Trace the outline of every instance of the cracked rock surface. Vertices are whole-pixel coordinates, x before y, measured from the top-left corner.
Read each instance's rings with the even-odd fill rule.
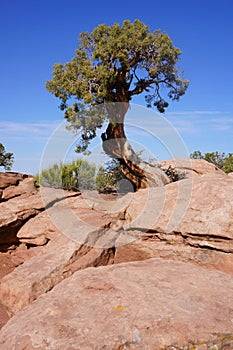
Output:
[[[53,189],[42,189],[32,188],[27,176],[16,175],[3,177],[1,191],[10,194],[13,189],[6,189],[15,185],[16,195],[3,198],[0,203],[0,245],[3,251],[10,247],[6,253],[16,259],[15,269],[11,266],[8,273],[0,279],[0,304],[11,318],[0,331],[0,349],[6,350],[35,349],[173,349],[233,349],[233,177],[225,175],[212,167],[202,168],[194,162],[190,170],[198,170],[199,174],[163,187],[146,189],[124,195],[100,196],[96,192],[84,193],[61,192]],[[12,245],[16,245],[18,253],[13,253]]]
[[[193,264],[155,259],[94,268],[89,268],[76,272],[72,276],[61,282],[51,291],[43,295],[25,309],[14,316],[0,332],[0,350],[47,349],[55,350],[66,349],[159,349],[174,345],[181,347],[191,342],[196,343],[209,342],[215,338],[217,334],[233,334],[233,303],[232,299],[233,285],[233,277],[221,272],[198,267]]]

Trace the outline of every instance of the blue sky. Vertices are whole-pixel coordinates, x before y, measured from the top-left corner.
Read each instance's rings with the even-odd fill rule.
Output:
[[[0,97],[1,102],[0,117],[0,140],[8,150],[14,153],[16,161],[12,170],[35,174],[39,168],[42,152],[49,137],[54,130],[63,120],[63,113],[58,109],[59,101],[45,90],[45,82],[51,78],[52,65],[57,62],[65,63],[73,57],[81,31],[90,31],[100,23],[112,24],[127,19],[133,20],[137,18],[149,25],[151,30],[159,29],[169,34],[175,46],[179,47],[183,53],[177,67],[184,71],[184,76],[190,80],[190,85],[184,97],[178,102],[171,102],[164,116],[180,135],[189,153],[198,149],[204,152],[215,151],[232,152],[233,120],[233,94],[232,90],[233,72],[232,64],[233,60],[233,23],[232,19],[233,7],[233,0],[188,0],[165,1],[149,0],[145,2],[136,0],[132,1],[119,0],[115,2],[101,0],[97,1],[53,0],[9,0],[0,3],[0,28],[1,50],[0,60],[1,74]],[[134,98],[133,103],[144,105],[142,98]],[[157,154],[157,150],[151,150],[161,159],[164,154]]]

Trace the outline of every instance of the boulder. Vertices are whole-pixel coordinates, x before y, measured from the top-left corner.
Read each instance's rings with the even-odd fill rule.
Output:
[[[0,219],[0,244],[11,244],[19,242],[17,235],[18,230],[22,227],[25,222],[36,215],[44,209],[44,204],[39,193],[29,196],[27,195],[23,195],[19,197],[16,197],[6,202],[1,202],[0,205],[1,216]]]
[[[55,240],[48,243],[37,255],[26,261],[21,265],[17,267],[14,271],[2,278],[0,282],[0,301],[7,309],[9,315],[13,315],[18,311],[25,308],[29,304],[43,294],[47,292],[64,279],[68,277],[78,270],[93,266],[107,265],[113,262],[113,254],[112,249],[100,249],[85,245],[78,244],[62,235],[58,235]]]
[[[227,174],[229,175],[227,176],[233,177],[233,172],[231,172]]]
[[[117,263],[140,260],[156,257],[194,263],[209,268],[214,268],[233,275],[233,179],[227,176],[209,175],[172,183],[163,188],[152,188],[148,190],[141,190],[134,194],[130,194],[130,202],[125,199],[126,205],[124,211],[125,220],[121,221],[123,235],[119,235],[115,244],[116,248],[114,262]]]
[[[143,233],[148,232],[152,233],[162,240],[168,240],[179,243],[187,244],[194,247],[199,247],[213,249],[233,254],[233,180],[230,176],[212,175],[204,175],[201,177],[175,182],[162,188],[154,188],[141,190],[133,195],[130,203],[125,210],[125,222],[124,226],[125,230],[139,230]]]
[[[34,245],[44,245],[39,254],[28,260],[18,267],[11,273],[4,277],[0,282],[0,300],[4,306],[6,306],[10,314],[13,314],[26,306],[41,295],[51,289],[63,279],[80,269],[92,266],[106,265],[113,262],[114,252],[114,239],[115,231],[111,235],[109,227],[112,221],[112,217],[107,215],[101,211],[91,209],[82,196],[75,195],[72,197],[68,197],[55,203],[45,211],[41,212],[35,217],[27,221],[18,232],[17,237],[21,244]],[[101,243],[106,232],[109,238],[105,241],[113,240],[110,244],[104,247],[105,242]]]
[[[9,186],[16,186],[22,181],[27,178],[31,177],[32,179],[32,176],[25,174],[18,173],[14,172],[0,172],[0,189],[3,189],[8,187]]]
[[[158,162],[157,164],[161,166],[162,169],[166,170],[170,167],[169,166],[173,168],[175,171],[179,172],[185,176],[185,178],[189,178],[193,176],[199,176],[207,174],[213,174],[226,175],[223,171],[213,164],[203,159],[174,158],[172,159],[166,160]]]
[[[31,178],[27,178],[21,182],[17,187],[22,188],[21,195],[10,198],[6,201],[0,202],[0,210],[1,214],[0,219],[0,245],[7,245],[17,243],[19,243],[19,238],[18,240],[17,234],[21,227],[29,220],[37,215],[41,212],[54,206],[58,202],[65,200],[69,197],[79,195],[77,194],[61,191],[58,192],[53,189],[46,189],[42,195],[41,191],[34,191],[33,188],[34,179],[32,183]],[[32,191],[23,193],[23,188],[32,189]],[[5,191],[11,188],[9,187]],[[18,177],[15,176],[14,179]]]
[[[21,249],[22,257],[20,266],[0,280],[0,305],[8,308],[8,315],[15,315],[0,332],[0,349],[59,349],[64,348],[137,349],[162,349],[169,346],[178,349],[205,342],[209,346],[233,347],[233,318],[231,314],[233,307],[231,299],[233,271],[233,178],[217,172],[195,176],[157,188],[149,188],[123,196],[103,197],[96,192],[76,193],[46,188],[31,194],[23,193],[0,203],[1,216],[0,223],[0,244],[21,243],[25,249]],[[28,247],[40,245],[38,252],[29,259],[24,259]],[[113,264],[120,265],[104,268],[99,266]],[[183,298],[186,309],[180,307]],[[114,314],[122,315],[120,321]],[[193,330],[191,325],[192,317],[194,321]],[[25,183],[26,177],[18,185]],[[89,269],[95,265],[98,269]],[[18,329],[13,336],[13,329]]]
[[[60,233],[59,232],[59,231],[56,227],[52,222],[50,217],[49,216],[49,209],[40,213],[35,217],[29,220],[19,229],[17,233],[17,237],[20,243],[22,243],[30,245],[42,246],[46,244],[46,243]]]
[[[189,263],[176,262],[159,259],[149,259],[149,260],[95,268],[90,268],[77,272],[59,284],[51,291],[43,295],[36,301],[10,319],[0,332],[0,350],[67,349],[141,349],[232,349],[233,345],[233,276],[220,272],[195,266]]]
[[[24,224],[17,233],[17,237],[21,243],[25,243],[31,245],[45,245],[49,240],[54,239],[57,235],[62,233],[82,244],[85,239],[85,231],[88,233],[97,230],[101,228],[110,226],[111,222],[114,221],[114,213],[109,213],[106,208],[109,208],[109,201],[100,200],[99,196],[94,197],[91,193],[87,198],[79,193],[65,192],[64,194],[66,197],[61,200],[53,201],[53,205],[47,205],[47,210],[38,215]],[[46,201],[54,197],[54,193],[48,195],[48,188],[46,194],[47,192],[48,197],[41,197]],[[79,232],[74,232],[76,227]],[[117,214],[120,209],[118,206]],[[80,232],[82,236],[79,238]]]
[[[15,197],[17,197],[25,194],[29,196],[32,195],[36,194],[38,190],[35,186],[35,179],[32,177],[28,177],[19,182],[19,183],[17,186],[13,185],[7,187],[3,190],[2,191],[1,201],[5,201]]]

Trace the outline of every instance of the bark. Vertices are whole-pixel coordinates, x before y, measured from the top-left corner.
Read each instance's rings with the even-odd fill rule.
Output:
[[[126,137],[124,129],[124,121],[125,115],[128,109],[128,103],[121,103],[116,106],[115,105],[112,111],[107,111],[110,113],[109,118],[109,123],[105,133],[101,135],[103,143],[103,148],[106,154],[113,158],[119,160],[123,172],[126,177],[133,185],[135,190],[142,188],[162,186],[169,183],[171,181],[164,172],[157,166],[148,163],[141,160],[133,150]]]

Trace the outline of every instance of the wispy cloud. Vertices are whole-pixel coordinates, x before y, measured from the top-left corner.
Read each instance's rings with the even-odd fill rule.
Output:
[[[220,115],[225,114],[228,112],[224,112],[213,110],[206,110],[200,111],[202,110],[198,110],[194,111],[181,111],[171,112],[167,112],[167,115],[175,115],[173,116],[182,115],[188,116],[201,115]]]
[[[210,119],[210,123],[213,129],[221,131],[228,131],[232,129],[233,131],[233,117],[231,118],[226,118],[222,117],[224,118],[214,118]]]
[[[46,140],[48,137],[55,129],[59,123],[58,121],[49,122],[45,121],[43,121],[40,123],[21,123],[5,121],[1,121],[0,124],[0,131],[1,139],[8,138],[6,139],[16,140],[25,139],[25,141],[28,140]]]
[[[167,117],[170,122],[176,127],[179,132],[197,133],[204,130],[208,129],[208,131],[213,130],[221,132],[222,131],[226,131],[233,130],[233,119],[229,112],[213,111],[182,111],[180,112],[173,112],[167,113]]]

